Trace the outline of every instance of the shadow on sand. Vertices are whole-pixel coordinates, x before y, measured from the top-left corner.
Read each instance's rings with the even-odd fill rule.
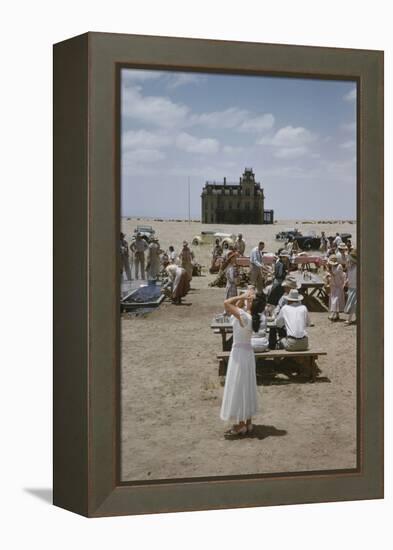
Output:
[[[250,439],[257,439],[262,440],[268,438],[268,437],[283,436],[287,435],[287,431],[282,429],[278,429],[272,426],[253,424],[253,431],[244,435],[237,435],[225,434],[225,439],[229,440]]]
[[[320,383],[331,383],[331,380],[325,376],[320,376],[321,370],[317,368],[316,379],[312,382],[310,378],[310,375],[301,363],[298,363],[292,360],[284,359],[274,364],[274,366],[268,365],[262,360],[258,360],[256,372],[257,378],[257,385],[278,385],[297,384]]]

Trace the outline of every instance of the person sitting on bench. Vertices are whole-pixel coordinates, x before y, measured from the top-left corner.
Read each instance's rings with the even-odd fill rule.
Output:
[[[308,338],[306,329],[310,324],[310,320],[307,308],[300,302],[303,300],[303,296],[299,293],[297,289],[291,289],[287,296],[287,305],[283,306],[276,320],[276,327],[285,327],[286,331],[286,336],[280,340],[280,347],[289,351],[304,351],[308,349]]]

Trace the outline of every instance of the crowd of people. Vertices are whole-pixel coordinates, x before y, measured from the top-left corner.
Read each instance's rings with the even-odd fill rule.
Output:
[[[308,330],[310,323],[309,312],[303,302],[301,287],[292,270],[294,257],[301,253],[296,239],[290,236],[284,246],[274,254],[268,254],[265,250],[265,243],[261,241],[251,249],[249,257],[249,285],[246,291],[241,291],[238,259],[245,256],[246,243],[240,232],[234,242],[216,240],[213,245],[211,268],[219,263],[220,273],[225,273],[226,281],[224,308],[227,315],[231,316],[233,324],[233,343],[229,359],[223,399],[220,415],[223,420],[231,419],[235,422],[229,433],[233,435],[241,435],[253,431],[252,418],[257,413],[257,401],[255,359],[255,352],[278,349],[290,351],[305,351],[309,349]],[[163,251],[157,237],[151,237],[148,242],[140,233],[128,244],[125,235],[120,233],[121,277],[132,281],[133,270],[135,279],[157,280],[163,272],[170,286],[170,296],[174,304],[179,304],[190,289],[196,258],[187,241],[183,241],[181,249],[177,252],[173,244]],[[332,240],[322,232],[320,243],[320,255],[326,292],[329,296],[329,319],[333,322],[340,319],[340,313],[345,312],[348,316],[345,324],[353,324],[357,308],[357,252],[348,239],[344,242],[338,232]]]
[[[233,420],[234,424],[228,433],[232,435],[245,435],[253,430],[252,418],[258,410],[256,380],[255,353],[280,348],[289,351],[305,351],[309,349],[309,343],[307,330],[310,325],[310,316],[306,306],[302,303],[303,298],[297,278],[291,275],[291,262],[298,249],[297,241],[290,237],[283,248],[278,251],[274,267],[264,264],[265,246],[263,240],[250,250],[250,284],[246,292],[238,294],[237,258],[244,254],[245,245],[241,253],[234,246],[224,259],[222,266],[226,271],[227,282],[224,305],[225,311],[231,317],[233,326],[233,342],[229,358],[220,416],[223,421]],[[324,277],[326,290],[329,295],[329,320],[337,321],[341,312],[349,314],[345,324],[352,324],[357,308],[357,252],[348,239],[345,244],[339,234],[329,240],[322,232],[320,249],[325,271]],[[217,254],[217,242],[212,255]]]
[[[329,297],[329,318],[332,322],[340,320],[340,313],[346,313],[348,317],[345,324],[352,324],[356,315],[357,297],[356,287],[357,275],[357,252],[348,238],[345,243],[338,232],[334,238],[328,239],[322,231],[320,242],[320,254],[325,290]],[[265,242],[261,241],[251,249],[249,259],[249,281],[258,293],[265,293],[268,305],[277,306],[284,293],[287,278],[293,268],[293,260],[298,254],[305,255],[306,253],[300,252],[296,239],[290,236],[284,246],[274,255],[274,260],[269,254],[270,262],[266,262]],[[227,282],[225,299],[237,296],[239,283],[239,270],[237,266],[237,258],[244,255],[246,244],[241,233],[239,234],[234,244],[221,246],[218,239],[215,244],[212,253],[212,263],[221,258],[220,270],[225,272]]]
[[[134,269],[134,275],[136,280],[140,279],[154,282],[158,280],[160,273],[164,272],[170,286],[171,297],[173,304],[180,304],[183,297],[187,294],[190,289],[190,283],[192,279],[195,259],[193,251],[191,250],[187,241],[183,241],[182,247],[178,253],[175,250],[174,246],[170,245],[167,251],[161,249],[158,237],[150,237],[149,242],[138,232],[129,245],[124,233],[120,232],[120,256],[121,280],[125,276],[128,281],[133,280],[132,273]]]

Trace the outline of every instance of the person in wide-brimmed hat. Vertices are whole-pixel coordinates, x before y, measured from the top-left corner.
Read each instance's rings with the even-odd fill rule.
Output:
[[[336,255],[333,255],[329,257],[327,265],[326,283],[330,289],[329,298],[329,319],[333,321],[339,320],[339,313],[343,312],[345,304],[345,297],[344,293],[345,277],[342,265],[338,261]]]
[[[148,247],[146,240],[142,237],[142,233],[138,232],[135,239],[131,244],[130,248],[134,255],[135,269],[135,279],[139,279],[139,268],[141,271],[141,278],[145,280],[145,252]]]
[[[294,276],[288,275],[284,280],[281,285],[283,289],[283,294],[280,299],[275,309],[275,315],[277,315],[282,307],[287,304],[288,295],[291,289],[295,289],[299,290],[301,287],[297,280]]]
[[[307,308],[302,303],[303,297],[297,289],[290,289],[290,290],[287,296],[287,304],[282,307],[276,321],[276,325],[278,328],[285,327],[286,332],[286,336],[280,340],[279,346],[289,351],[303,351],[308,349],[308,341],[307,328],[310,324],[310,320]]]
[[[345,283],[348,288],[347,300],[344,309],[344,313],[348,314],[348,318],[345,323],[348,325],[352,323],[353,316],[357,314],[357,253],[356,249],[352,249],[348,256],[347,267],[346,279]]]
[[[182,266],[185,270],[189,278],[190,283],[191,282],[194,262],[194,254],[189,247],[188,242],[184,239],[182,249],[179,255],[179,260]]]
[[[348,249],[345,243],[343,242],[338,245],[336,253],[336,257],[339,264],[340,263],[345,269],[345,267],[347,263],[348,256],[347,255]]]

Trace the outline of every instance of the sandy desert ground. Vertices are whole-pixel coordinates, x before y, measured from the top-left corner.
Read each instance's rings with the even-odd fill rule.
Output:
[[[208,287],[208,283],[215,277],[204,270],[202,277],[193,278],[191,291],[184,300],[185,305],[176,306],[166,301],[153,313],[138,318],[122,314],[121,359],[121,400],[122,406],[121,435],[122,477],[123,481],[203,477],[266,473],[311,471],[356,468],[356,327],[330,322],[325,311],[311,312],[313,326],[309,330],[310,346],[328,351],[327,356],[321,356],[318,363],[321,372],[316,383],[284,376],[272,377],[264,370],[258,369],[259,414],[254,419],[256,429],[251,436],[239,439],[223,436],[227,426],[218,418],[223,391],[218,374],[216,355],[221,349],[221,338],[210,329],[210,320],[223,309],[224,289]],[[286,221],[269,226],[203,225],[197,222],[187,222],[122,219],[122,228],[129,238],[137,224],[145,222],[154,226],[163,248],[173,244],[178,251],[183,239],[190,240],[203,229],[216,229],[223,232],[237,233],[240,229],[247,243],[246,253],[260,240],[265,240],[267,251],[275,251],[279,245],[273,236],[280,230],[294,226],[304,231],[314,230],[332,235],[337,231],[352,233],[352,242],[356,244],[356,224],[347,223],[316,225]],[[210,260],[211,246],[193,247],[198,262],[208,268]]]

